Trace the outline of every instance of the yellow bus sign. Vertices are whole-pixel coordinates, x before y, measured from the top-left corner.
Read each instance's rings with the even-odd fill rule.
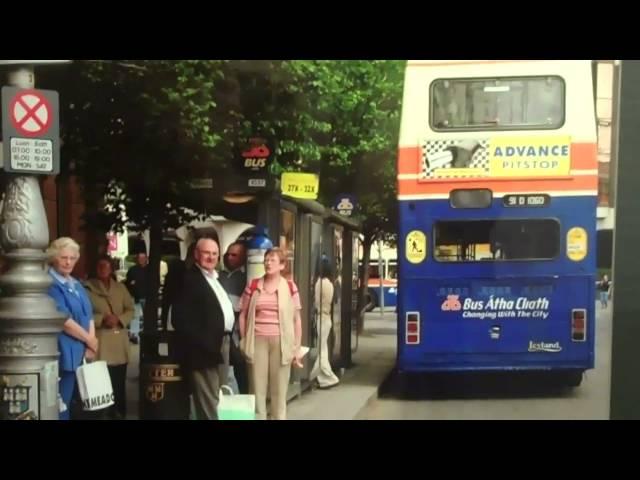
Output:
[[[417,264],[421,262],[426,258],[427,252],[427,242],[425,234],[422,232],[417,230],[413,230],[406,236],[405,254],[408,261],[414,264]]]
[[[281,181],[281,190],[283,195],[295,198],[315,200],[318,196],[319,188],[319,178],[318,174],[294,172],[286,172],[282,174]]]
[[[540,137],[495,137],[491,139],[488,154],[490,169],[490,177],[506,177],[557,176],[570,175],[570,160],[571,138],[567,136],[553,137],[544,136]]]
[[[575,261],[580,261],[584,259],[588,252],[588,238],[586,230],[580,227],[574,227],[569,230],[567,234],[567,255],[570,260]]]

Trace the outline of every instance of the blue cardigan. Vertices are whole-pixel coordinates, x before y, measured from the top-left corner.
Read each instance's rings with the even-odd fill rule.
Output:
[[[53,281],[48,290],[48,294],[53,298],[56,304],[57,310],[65,314],[67,318],[71,318],[89,333],[90,328],[90,323],[93,317],[92,310],[92,306],[84,287],[74,279],[73,280],[77,295],[68,284],[63,283],[50,272]],[[63,332],[58,335],[58,347],[60,354],[59,361],[60,369],[64,371],[75,371],[82,362],[86,347],[83,342]]]

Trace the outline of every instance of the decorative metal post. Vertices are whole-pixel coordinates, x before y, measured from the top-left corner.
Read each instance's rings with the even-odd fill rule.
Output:
[[[43,251],[49,243],[48,225],[37,176],[17,174],[6,174],[7,180],[1,213],[0,240],[8,270],[0,278],[0,419],[58,419],[59,413],[58,392],[58,353],[57,336],[61,331],[65,317],[58,312],[53,301],[46,293],[51,281],[45,269],[46,256]],[[9,83],[19,88],[34,88],[33,65],[20,65],[9,73]],[[9,142],[10,138],[4,138],[3,142]],[[5,165],[11,159],[4,158]],[[21,63],[23,61],[5,61]]]

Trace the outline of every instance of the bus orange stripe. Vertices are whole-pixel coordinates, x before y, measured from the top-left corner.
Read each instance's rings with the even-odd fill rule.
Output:
[[[580,169],[590,170],[598,168],[597,161],[597,143],[572,143],[571,148],[571,168],[575,170],[582,170]]]
[[[598,168],[597,155],[597,144],[593,143],[572,143],[571,148],[571,168],[574,170],[592,170]],[[400,147],[398,153],[398,174],[414,174],[421,173],[422,165],[422,160],[421,147],[416,146],[414,147]]]
[[[398,157],[398,174],[415,174],[420,172],[421,166],[421,148],[417,146],[415,147],[403,147],[399,148]]]
[[[488,188],[495,192],[520,192],[554,190],[554,191],[563,190],[598,190],[598,175],[585,175],[572,178],[536,180],[517,180],[513,178],[476,180],[463,181],[429,182],[418,182],[414,180],[398,180],[398,195],[425,194],[447,194],[455,188]]]

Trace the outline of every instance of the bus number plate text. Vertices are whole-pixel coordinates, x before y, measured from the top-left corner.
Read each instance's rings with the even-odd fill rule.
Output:
[[[505,207],[519,207],[523,208],[532,207],[547,207],[550,203],[550,196],[546,194],[524,194],[520,195],[505,195],[503,198],[503,203]]]

